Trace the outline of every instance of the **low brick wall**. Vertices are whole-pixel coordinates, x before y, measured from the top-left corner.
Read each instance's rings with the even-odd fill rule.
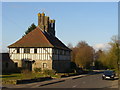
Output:
[[[6,81],[2,81],[2,84],[17,84],[17,80],[8,80]]]
[[[21,80],[17,80],[16,84],[21,84],[30,83],[43,81],[53,79],[50,77],[40,77],[42,78],[29,79]]]
[[[1,82],[4,84],[25,84],[29,83],[38,82],[49,80],[53,79],[50,77],[41,77],[39,78],[29,79],[17,80],[11,80]]]

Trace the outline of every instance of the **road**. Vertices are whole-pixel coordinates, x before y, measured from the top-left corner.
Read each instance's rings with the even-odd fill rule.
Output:
[[[99,72],[99,73],[91,75],[89,75],[82,77],[77,77],[77,78],[75,77],[67,79],[61,79],[56,82],[57,81],[55,81],[51,83],[51,81],[45,81],[48,83],[40,82],[28,84],[24,84],[13,86],[13,88],[118,88],[118,80],[102,80],[101,75],[102,77],[102,73]]]
[[[96,75],[92,75],[80,78],[69,79],[62,82],[52,84],[48,85],[38,86],[41,88],[117,88],[117,80],[102,80],[101,76],[103,75],[101,74],[94,74]]]

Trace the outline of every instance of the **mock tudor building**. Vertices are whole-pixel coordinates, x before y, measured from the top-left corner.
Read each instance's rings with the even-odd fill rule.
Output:
[[[71,50],[60,41],[55,35],[55,20],[51,20],[47,15],[46,17],[44,13],[38,13],[38,26],[32,31],[31,32],[24,36],[19,40],[12,44],[8,46],[9,50],[9,54],[10,58],[15,64],[15,66],[25,68],[31,70],[31,71],[35,69],[33,68],[41,68],[42,70],[45,69],[56,70],[58,72],[64,72],[70,69],[71,55]]]

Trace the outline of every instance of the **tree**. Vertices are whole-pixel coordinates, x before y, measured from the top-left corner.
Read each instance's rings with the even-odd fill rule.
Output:
[[[76,47],[81,48],[85,46],[89,46],[85,41],[81,41],[80,43],[79,41]]]
[[[100,48],[99,50],[95,52],[94,57],[95,65],[95,69],[103,69],[104,67],[100,60],[99,59],[101,55],[102,53],[103,55],[103,52]]]
[[[27,27],[29,28],[25,31],[25,35],[24,36],[28,34],[29,32],[33,31],[36,27],[36,26],[33,22],[30,27]]]
[[[86,68],[90,68],[91,65],[93,61],[93,55],[94,49],[90,46],[84,41],[82,41],[78,43],[76,47],[77,53],[76,51],[75,62],[79,67]]]
[[[113,40],[109,43],[111,46],[111,48],[109,52],[111,56],[110,59],[112,63],[113,61],[113,67],[117,70],[119,65],[118,65],[120,61],[119,62],[120,52],[119,54],[120,51],[119,46],[120,48],[120,44],[118,40],[118,36],[114,36],[110,39]]]
[[[78,53],[78,48],[77,47],[73,47],[72,50],[72,62],[77,63],[75,61],[77,53]]]
[[[103,51],[99,56],[98,61],[102,63],[103,67],[104,67],[108,68],[109,64],[108,66],[108,52]]]
[[[73,45],[70,43],[68,43],[67,47],[71,49],[73,48]]]
[[[108,51],[104,51],[100,56],[99,60],[101,61],[103,65],[110,69],[116,69],[117,71],[118,65],[118,59],[120,55],[118,55],[118,53],[120,50],[118,49],[119,45],[117,36],[113,36],[111,39],[111,42],[109,43],[111,47]],[[117,46],[118,44],[118,48]]]

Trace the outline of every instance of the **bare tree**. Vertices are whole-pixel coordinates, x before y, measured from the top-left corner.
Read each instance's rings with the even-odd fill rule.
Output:
[[[71,49],[73,48],[73,45],[70,43],[68,43],[67,47]]]
[[[90,46],[84,41],[82,41],[78,43],[74,50],[75,55],[74,59],[75,57],[75,63],[80,67],[85,68],[89,68],[92,63],[93,59],[93,55],[94,49]]]

